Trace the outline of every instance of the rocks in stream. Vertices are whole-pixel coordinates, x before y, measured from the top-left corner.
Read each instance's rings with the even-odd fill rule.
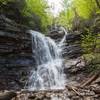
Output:
[[[17,96],[11,100],[99,100],[100,98],[100,97],[99,93],[93,92],[95,91],[93,90],[97,91],[95,88],[94,90],[92,89],[91,86],[85,87],[84,88],[77,86],[69,86],[67,85],[65,89],[59,90],[60,89],[56,90],[47,90],[33,91],[24,91],[26,90],[22,91],[16,91]],[[7,100],[5,99],[0,99],[1,100]],[[5,91],[4,94],[6,94]]]
[[[97,73],[94,74],[96,75],[92,74],[90,77],[90,74],[87,78],[83,79],[82,80],[80,84],[72,85],[71,84],[69,85],[67,84],[64,89],[60,89],[44,90],[38,90],[40,91],[36,90],[32,91],[27,90],[17,91],[16,94],[17,92],[17,97],[12,100],[100,100],[100,83],[97,82],[100,82],[100,76],[99,72]],[[96,76],[96,77],[93,76],[97,75]],[[92,82],[91,80],[92,78]]]
[[[12,91],[8,91],[4,93],[0,93],[0,100],[11,100],[18,95],[14,92]]]

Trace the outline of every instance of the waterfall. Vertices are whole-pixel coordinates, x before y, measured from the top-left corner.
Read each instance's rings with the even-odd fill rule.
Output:
[[[65,83],[65,79],[64,75],[65,76],[63,72],[63,60],[61,55],[62,51],[61,46],[62,45],[65,38],[65,35],[64,38],[60,41],[63,41],[59,43],[61,44],[56,44],[55,41],[48,37],[47,37],[40,33],[35,31],[30,30],[29,32],[31,33],[32,39],[32,46],[33,58],[35,59],[36,63],[36,67],[35,71],[33,67],[33,71],[32,69],[31,74],[27,83],[27,88],[30,90],[39,90],[43,89],[41,90],[50,89],[60,89],[64,88]]]
[[[65,28],[64,27],[60,27],[60,28],[65,34],[62,40],[60,41],[59,45],[63,45],[64,41],[66,40],[67,32]]]

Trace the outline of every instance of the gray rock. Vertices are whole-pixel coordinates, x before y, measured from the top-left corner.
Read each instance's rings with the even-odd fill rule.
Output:
[[[69,45],[64,48],[63,53],[63,57],[76,58],[82,55],[83,52],[80,46],[81,45],[75,45],[77,44],[73,45]]]

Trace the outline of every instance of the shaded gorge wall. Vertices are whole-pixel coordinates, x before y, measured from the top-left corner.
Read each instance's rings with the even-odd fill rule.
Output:
[[[31,37],[30,34],[24,31],[28,29],[25,27],[20,25],[20,27],[18,24],[4,16],[5,15],[0,15],[0,90],[3,89],[19,89],[24,87],[26,81],[28,76],[31,69],[31,68],[35,66],[34,59],[32,57],[31,41]]]

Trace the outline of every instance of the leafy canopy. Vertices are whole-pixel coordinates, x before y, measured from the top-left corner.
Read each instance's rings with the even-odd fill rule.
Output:
[[[60,24],[67,27],[71,27],[72,26],[72,22],[74,19],[74,18],[78,16],[82,18],[83,19],[88,19],[92,17],[94,13],[100,13],[100,10],[98,6],[97,7],[97,2],[96,1],[98,0],[64,0],[63,3],[64,10],[60,13],[60,15],[58,19],[59,19],[58,22]]]
[[[21,13],[22,18],[25,18],[25,21],[22,22],[24,23],[30,27],[34,29],[36,28],[41,31],[44,31],[48,28],[46,27],[52,23],[52,16],[50,12],[49,13],[49,8],[47,3],[46,0],[0,0],[0,2],[4,5],[9,5],[7,4],[12,3],[13,8],[19,8],[18,9],[18,11],[17,12]],[[14,12],[14,11],[11,7],[10,10],[13,10],[10,12]],[[18,6],[16,7],[16,5],[14,5],[13,4],[18,4],[17,5]],[[15,15],[18,16],[17,14]]]

